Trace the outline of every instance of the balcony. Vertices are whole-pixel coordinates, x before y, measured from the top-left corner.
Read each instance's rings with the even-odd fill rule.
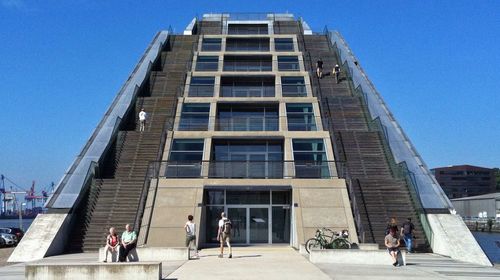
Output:
[[[272,71],[272,56],[224,56],[224,62],[223,71],[244,72],[257,72]]]
[[[156,173],[161,178],[191,178],[242,179],[328,179],[345,178],[344,173],[344,162],[334,161],[230,161],[163,161],[152,163]]]
[[[270,49],[269,38],[227,38],[226,43],[226,52],[236,52],[240,51],[245,52],[268,52]]]
[[[222,76],[221,79],[220,96],[223,97],[275,97],[275,86],[274,77],[270,76],[264,77],[226,77]]]

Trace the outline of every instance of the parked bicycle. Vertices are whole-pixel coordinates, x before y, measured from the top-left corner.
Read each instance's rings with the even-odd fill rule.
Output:
[[[308,240],[305,245],[305,248],[308,254],[313,249],[351,249],[351,243],[347,240],[348,236],[348,231],[344,230],[341,232],[337,233],[331,230],[326,228],[318,229],[316,231],[315,237]]]

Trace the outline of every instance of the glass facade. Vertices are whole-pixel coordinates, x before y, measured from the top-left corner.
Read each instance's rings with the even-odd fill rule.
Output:
[[[256,71],[254,72],[271,71],[272,69],[272,56],[224,56],[224,62],[223,71],[232,71],[247,72],[251,72]]]
[[[251,34],[255,35],[268,34],[268,25],[266,24],[228,24],[228,29],[227,33],[230,35],[249,35]]]
[[[214,91],[215,77],[191,77],[191,78],[188,95],[190,97],[213,97],[214,93]]]
[[[196,71],[217,71],[218,69],[218,65],[219,57],[217,56],[199,56],[197,57],[196,66]]]
[[[293,39],[291,38],[276,38],[274,39],[275,45],[275,51],[286,51],[290,52],[294,51],[294,46]]]
[[[298,71],[300,70],[298,58],[297,56],[278,56],[278,70],[281,71]]]
[[[329,167],[324,143],[322,139],[293,139],[293,151],[295,167],[295,176],[298,178],[326,178],[330,177]]]
[[[291,131],[316,131],[317,129],[312,104],[292,103],[286,105],[287,114],[288,130]]]
[[[217,52],[221,50],[221,38],[203,38],[202,43],[201,51],[210,51]]]
[[[263,243],[267,244],[290,243],[291,223],[291,192],[289,189],[285,190],[258,190],[248,191],[229,186],[218,189],[206,189],[204,192],[204,205],[207,218],[206,239],[208,243],[217,243],[216,236],[218,226],[217,222],[220,218],[220,213],[225,212],[232,223],[232,242],[236,244],[248,244]]]
[[[178,128],[181,131],[207,131],[208,129],[210,105],[209,103],[184,103],[182,109],[180,121]]]
[[[226,51],[230,52],[233,51],[251,51],[260,52],[269,51],[270,47],[269,46],[269,38],[227,38],[226,43]]]
[[[166,177],[178,178],[187,177],[185,178],[200,177],[202,157],[203,155],[204,139],[175,139],[172,144],[169,159],[169,163],[166,169],[165,174]]]
[[[273,105],[269,104],[256,105],[234,104],[219,104],[217,113],[216,130],[221,131],[278,131],[279,127],[278,112],[278,104]]]
[[[221,79],[220,96],[223,97],[275,97],[275,81],[274,77],[243,77],[236,77],[232,76],[226,77],[222,76]]]
[[[285,97],[306,97],[307,93],[305,85],[304,77],[281,77],[282,91],[282,96]]]

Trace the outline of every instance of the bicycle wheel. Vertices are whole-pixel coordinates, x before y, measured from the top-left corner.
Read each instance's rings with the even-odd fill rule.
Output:
[[[338,238],[334,240],[333,239],[332,246],[335,249],[350,249],[351,247],[351,245],[346,239],[342,238]]]
[[[310,255],[311,250],[314,249],[320,249],[321,247],[320,241],[315,238],[310,238],[305,244],[305,248],[308,254],[309,253]]]

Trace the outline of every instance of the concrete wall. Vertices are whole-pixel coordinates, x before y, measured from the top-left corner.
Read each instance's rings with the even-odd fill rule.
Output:
[[[434,253],[451,257],[451,258],[471,263],[488,266],[492,265],[487,257],[465,224],[460,216],[451,214],[427,214],[427,218],[432,229],[432,237],[429,241]]]
[[[7,262],[26,262],[41,259],[48,256],[61,254],[64,250],[68,235],[69,227],[69,223],[72,215],[68,214],[39,214],[28,229],[20,243],[17,246],[9,258]]]
[[[47,264],[40,263],[38,264],[28,264],[25,268],[25,279],[30,280],[63,280],[70,279],[75,280],[86,279],[117,279],[124,280],[128,279],[132,280],[143,279],[161,279],[162,274],[161,263],[157,262],[144,262],[140,263],[121,263],[107,264],[95,263],[79,264],[69,263]]]
[[[293,211],[292,223],[295,227],[290,231],[297,233],[292,245],[297,248],[309,238],[313,237],[317,228],[326,227],[338,231],[344,229],[349,229],[351,242],[358,242],[344,179],[254,179],[250,180],[242,179],[163,179],[159,180],[148,237],[146,241],[147,246],[172,247],[185,246],[185,235],[183,227],[189,214],[193,215],[198,226],[197,231],[198,241],[204,240],[204,221],[202,216],[203,190],[204,186],[246,186],[250,185],[255,186],[291,186],[293,204],[297,204]]]

